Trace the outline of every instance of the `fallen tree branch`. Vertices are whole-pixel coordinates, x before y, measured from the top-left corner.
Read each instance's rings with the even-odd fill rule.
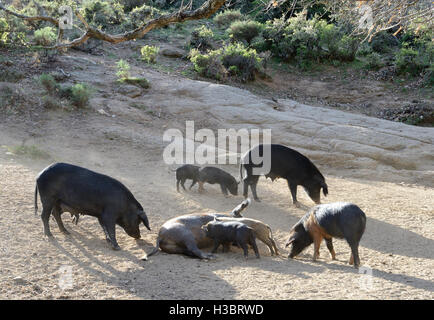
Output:
[[[161,16],[152,20],[133,30],[120,34],[113,34],[106,33],[99,29],[89,26],[78,11],[75,13],[85,26],[86,30],[81,37],[75,39],[70,42],[64,43],[59,42],[55,45],[51,47],[46,47],[46,49],[58,49],[74,47],[83,43],[91,38],[113,43],[117,43],[142,38],[145,34],[154,29],[163,27],[175,23],[183,22],[191,20],[197,20],[209,17],[213,14],[224,4],[226,0],[209,0],[196,10],[185,10],[177,11],[173,13]],[[48,16],[27,16],[16,13],[0,5],[0,9],[10,14],[27,21],[47,21],[59,27],[59,20]]]

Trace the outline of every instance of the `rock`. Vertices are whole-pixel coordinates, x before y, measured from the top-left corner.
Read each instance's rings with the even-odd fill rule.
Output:
[[[123,95],[125,95],[131,98],[135,98],[141,95],[142,95],[142,89],[137,87],[138,86],[123,84],[118,87],[117,92]]]
[[[172,58],[181,58],[185,56],[186,54],[186,52],[180,49],[174,48],[169,48],[168,47],[160,49],[159,53],[164,56]]]
[[[24,285],[28,284],[28,281],[27,281],[20,276],[16,276],[18,277],[13,278],[14,283],[18,285]]]

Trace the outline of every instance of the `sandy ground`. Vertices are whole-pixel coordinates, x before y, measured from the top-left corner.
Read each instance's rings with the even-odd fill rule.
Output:
[[[200,212],[227,212],[242,200],[241,196],[225,199],[217,186],[207,186],[207,194],[199,195],[196,190],[188,193],[176,193],[174,176],[163,163],[146,159],[139,150],[126,153],[123,147],[116,147],[107,143],[104,152],[91,151],[94,161],[90,161],[85,149],[67,150],[77,156],[65,156],[57,160],[68,160],[114,176],[126,184],[145,208],[153,231],[148,231],[142,226],[142,239],[137,241],[127,236],[121,228],[117,227],[117,239],[123,251],[111,251],[95,218],[83,216],[78,225],[73,225],[68,214],[62,216],[70,237],[60,233],[54,220],[50,221],[54,239],[49,240],[43,236],[41,218],[34,215],[33,194],[36,173],[51,161],[30,160],[9,155],[2,149],[0,160],[0,247],[1,254],[0,283],[0,299],[50,299],[54,298],[75,299],[255,299],[432,299],[434,295],[434,243],[433,222],[434,190],[426,187],[328,177],[330,194],[326,201],[351,201],[357,203],[368,215],[366,231],[361,242],[360,253],[362,265],[372,276],[361,275],[347,263],[351,251],[343,240],[335,240],[337,261],[332,261],[323,244],[319,262],[312,262],[312,246],[294,260],[288,260],[283,245],[291,227],[306,211],[290,206],[290,197],[285,181],[260,180],[258,190],[262,203],[253,203],[245,212],[245,216],[263,220],[271,226],[282,255],[271,258],[264,244],[258,243],[262,257],[259,261],[252,256],[245,262],[239,249],[234,249],[228,254],[219,253],[217,260],[203,261],[182,256],[160,253],[146,261],[139,260],[144,250],[149,252],[154,245],[159,226],[167,219],[180,214]],[[313,204],[302,190],[299,200],[308,207]],[[65,275],[62,270],[71,270],[71,276]]]
[[[396,182],[388,182],[366,168],[363,172],[369,180],[350,177],[350,172],[323,164],[320,169],[326,177],[330,194],[323,202],[346,201],[357,203],[368,217],[366,231],[359,247],[362,267],[359,271],[348,265],[350,249],[343,240],[334,240],[337,261],[333,261],[323,243],[319,261],[312,262],[313,247],[309,248],[296,259],[288,259],[284,245],[290,229],[313,203],[300,187],[298,198],[304,206],[299,209],[292,206],[290,194],[285,181],[260,179],[257,191],[263,202],[253,202],[244,212],[245,216],[262,220],[270,225],[281,253],[279,257],[271,257],[266,246],[258,242],[262,259],[256,259],[252,253],[246,262],[240,249],[234,249],[229,253],[218,253],[216,260],[206,261],[161,252],[144,262],[138,258],[153,249],[159,228],[168,219],[182,214],[208,212],[228,212],[243,200],[242,196],[224,198],[218,186],[205,185],[207,192],[201,196],[194,187],[191,192],[176,193],[174,174],[162,160],[163,147],[162,134],[164,128],[182,127],[185,119],[195,116],[189,109],[162,109],[158,100],[146,101],[146,94],[139,98],[148,105],[146,110],[128,107],[130,101],[115,93],[115,89],[103,75],[108,67],[90,63],[88,77],[94,77],[92,84],[99,89],[93,103],[106,106],[104,110],[117,117],[102,115],[94,109],[82,111],[47,111],[38,107],[39,100],[27,106],[24,113],[1,115],[0,122],[0,299],[282,299],[434,299],[434,190],[422,176]],[[142,239],[135,241],[118,226],[117,239],[122,251],[111,250],[96,219],[84,215],[76,227],[68,214],[63,215],[64,224],[72,234],[66,237],[59,230],[54,220],[49,220],[54,239],[44,238],[40,212],[34,216],[34,199],[35,177],[43,168],[55,161],[74,163],[117,178],[130,188],[147,213],[153,231],[141,227]],[[29,154],[18,156],[11,153],[9,148],[23,144],[36,146],[47,156],[34,158]],[[200,120],[205,127],[218,118],[215,113],[203,113]],[[28,95],[37,98],[39,94],[29,81],[24,86]],[[230,166],[225,169],[238,177],[238,167]],[[80,68],[73,76],[85,76]]]

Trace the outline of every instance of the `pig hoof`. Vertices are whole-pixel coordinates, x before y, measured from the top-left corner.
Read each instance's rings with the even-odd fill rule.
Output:
[[[116,251],[121,250],[121,248],[117,245],[113,246],[112,245],[112,249]]]
[[[294,202],[293,204],[296,208],[300,208],[301,206],[302,205],[298,202]]]
[[[256,202],[260,202],[262,201],[258,198],[254,198],[254,199]]]

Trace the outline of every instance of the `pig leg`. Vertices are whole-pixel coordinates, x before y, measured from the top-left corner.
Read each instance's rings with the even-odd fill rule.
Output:
[[[316,233],[315,232],[313,236],[314,240],[314,250],[313,261],[316,261],[320,254],[319,252],[320,246],[322,240],[322,236],[320,234]]]
[[[248,257],[248,247],[246,243],[244,242],[239,242],[240,247],[243,249],[245,259],[249,258]]]
[[[360,264],[360,260],[358,252],[358,242],[357,244],[349,245],[351,246],[351,250],[352,252],[350,258],[349,264],[354,266],[356,269]]]
[[[274,248],[275,254],[278,255],[279,255],[278,249],[276,244],[273,238],[270,238],[270,240]]]
[[[211,259],[215,257],[214,255],[210,254],[205,254],[198,248],[194,239],[189,239],[185,244],[186,248],[184,252],[187,255],[200,258],[201,259]]]
[[[250,184],[250,187],[252,191],[253,197],[255,201],[260,202],[260,200],[257,195],[256,189],[259,177],[260,176],[256,176],[256,178],[253,182],[253,183]]]
[[[53,204],[51,203],[43,203],[43,209],[41,214],[41,218],[43,222],[44,230],[44,234],[49,237],[51,237],[53,236],[51,232],[50,231],[49,222],[49,218],[51,214],[53,206]]]
[[[69,235],[70,234],[64,226],[62,221],[61,218],[61,209],[59,204],[56,204],[53,209],[53,211],[52,213],[56,221],[61,232],[67,235]]]
[[[223,252],[229,252],[230,250],[230,242],[226,243],[224,243],[223,246]]]
[[[190,191],[191,189],[197,182],[197,181],[195,178],[189,188]]]
[[[200,192],[198,193],[203,193],[205,190],[203,187],[204,182],[200,181],[198,181],[199,187],[198,191]]]
[[[220,185],[221,189],[222,192],[226,198],[229,197],[227,189],[223,184]]]
[[[186,191],[185,184],[184,186],[186,179],[182,179],[181,181],[181,185],[184,190],[185,191]]]
[[[290,190],[292,196],[294,207],[295,205],[298,209],[300,207],[300,203],[298,202],[296,197],[297,191],[297,185],[289,182],[289,179],[288,182],[288,186]]]
[[[214,253],[216,253],[218,248],[220,244],[218,240],[214,239],[214,246],[211,252]]]
[[[177,180],[176,184],[177,190],[177,192],[180,192],[179,187],[180,180]]]
[[[250,245],[252,246],[255,253],[256,257],[257,258],[259,259],[260,257],[257,245],[255,239],[256,238],[252,235],[250,239]]]
[[[101,215],[101,220],[104,227],[103,228],[106,234],[106,240],[108,237],[108,239],[111,244],[113,249],[116,250],[120,250],[120,248],[116,240],[115,233],[115,222],[113,218],[110,217],[114,215],[112,215],[111,216],[109,212],[103,212],[102,217]]]
[[[328,238],[330,239],[325,239],[326,244],[329,251],[332,257],[332,260],[336,260],[336,259],[335,255],[336,256],[333,245],[332,240],[332,238]]]

